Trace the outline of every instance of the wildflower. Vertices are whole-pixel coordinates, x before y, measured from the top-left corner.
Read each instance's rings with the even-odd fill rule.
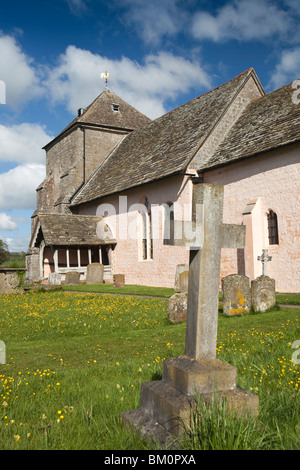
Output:
[[[14,435],[14,438],[17,440],[15,441],[19,441],[20,437],[20,435]]]

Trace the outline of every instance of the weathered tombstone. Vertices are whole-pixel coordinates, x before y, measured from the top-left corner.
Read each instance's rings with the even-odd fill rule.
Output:
[[[187,294],[185,293],[177,293],[168,299],[168,317],[171,322],[175,324],[181,322],[186,321],[187,307]]]
[[[49,273],[48,278],[48,284],[51,285],[61,285],[61,275],[62,274],[53,272],[54,273]]]
[[[175,292],[180,292],[180,279],[179,277],[180,273],[185,272],[183,271],[188,271],[189,267],[187,264],[180,264],[176,266],[175,281],[174,288]]]
[[[163,373],[162,380],[141,384],[140,409],[121,413],[123,422],[135,426],[142,435],[155,437],[161,442],[170,442],[173,435],[179,435],[182,431],[182,421],[190,425],[191,409],[195,406],[197,394],[201,400],[210,402],[214,396],[224,399],[225,405],[239,413],[256,413],[258,408],[258,397],[236,386],[236,368],[216,358],[216,349],[218,314],[221,247],[243,248],[245,241],[245,226],[223,225],[223,187],[206,184],[194,184],[193,193],[193,211],[191,223],[174,221],[174,238],[164,243],[190,246],[189,281],[185,349],[185,355],[165,360],[163,364]],[[186,225],[187,229],[181,238],[176,238],[180,228]],[[193,232],[193,226],[196,230],[194,240],[187,236],[188,232]]]
[[[232,274],[222,279],[223,308],[223,313],[228,316],[240,315],[248,313],[251,309],[251,302],[250,281],[248,277],[243,275],[236,274]]]
[[[188,292],[188,285],[189,273],[187,269],[186,271],[184,271],[179,274],[179,278],[180,290],[181,293]]]
[[[86,284],[99,284],[103,283],[104,269],[104,267],[102,263],[92,263],[87,266],[86,280]]]
[[[65,278],[65,285],[75,285],[80,284],[80,273],[75,271],[69,271],[71,272],[67,272]]]
[[[251,282],[251,302],[254,309],[256,311],[264,312],[275,305],[276,301],[275,280],[267,276],[262,275]]]
[[[6,346],[4,341],[0,340],[0,364],[6,364]]]
[[[4,272],[0,273],[0,293],[6,294],[9,293],[15,293],[19,285],[20,280],[18,274],[15,272]]]
[[[116,288],[120,287],[124,287],[125,285],[125,275],[123,274],[116,274],[112,276],[114,277],[113,278],[114,286]]]

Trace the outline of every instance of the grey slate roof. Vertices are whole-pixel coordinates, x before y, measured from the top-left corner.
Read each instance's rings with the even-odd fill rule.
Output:
[[[72,201],[72,205],[76,205],[160,179],[183,172],[205,139],[218,121],[249,76],[254,73],[253,69],[249,69],[226,83],[198,97],[155,120],[126,136],[92,176]]]
[[[46,245],[57,245],[55,246],[64,245],[72,246],[89,245],[98,245],[102,243],[108,243],[107,239],[105,242],[99,239],[97,235],[97,224],[104,218],[95,216],[66,214],[40,214],[39,212],[38,216],[41,226],[41,228]]]
[[[44,147],[46,149],[60,138],[67,132],[77,125],[84,125],[90,124],[105,127],[123,129],[131,131],[136,129],[152,121],[123,100],[117,95],[109,90],[104,90],[84,111],[82,115],[76,117],[66,128]],[[119,104],[119,111],[114,111],[112,107],[113,104]]]
[[[290,83],[249,103],[247,107],[218,148],[212,157],[199,169],[206,170],[221,166],[280,147],[300,141],[300,104],[297,105],[292,102],[292,95],[295,90],[292,87],[292,83]]]

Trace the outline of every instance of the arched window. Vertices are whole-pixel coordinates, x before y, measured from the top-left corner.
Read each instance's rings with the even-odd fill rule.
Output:
[[[268,220],[268,231],[269,245],[274,245],[279,244],[278,230],[278,226],[277,215],[274,211],[270,210],[267,216]]]
[[[146,210],[142,213],[142,222],[143,226],[142,237],[142,259],[145,260],[153,259],[153,245],[152,232],[152,228],[151,209],[147,197],[145,201],[145,206]]]
[[[164,225],[164,237],[166,240],[170,240],[174,239],[174,206],[173,202],[167,202],[164,206],[165,210]]]

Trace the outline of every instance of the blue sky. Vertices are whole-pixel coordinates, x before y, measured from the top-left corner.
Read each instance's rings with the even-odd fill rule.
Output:
[[[63,129],[74,117],[78,108],[87,106],[104,88],[104,80],[100,78],[102,72],[109,71],[109,88],[149,117],[154,118],[223,83],[253,66],[267,93],[300,77],[300,0],[225,0],[221,1],[177,0],[44,0],[11,1],[1,3],[0,14],[0,238],[7,241],[10,251],[27,251],[30,234],[30,218],[35,208],[35,189],[45,176],[45,153],[41,148]]]

